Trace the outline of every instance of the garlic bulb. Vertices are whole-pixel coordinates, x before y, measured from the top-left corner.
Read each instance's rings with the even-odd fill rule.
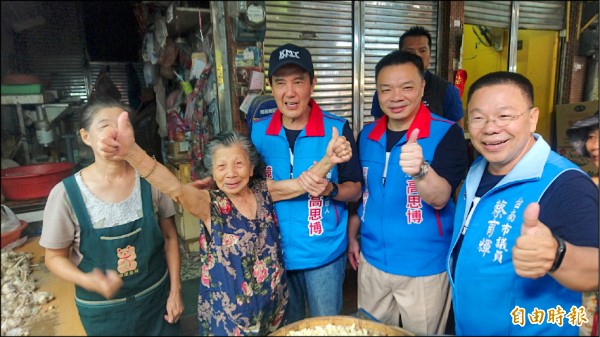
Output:
[[[39,305],[47,303],[54,298],[52,294],[44,291],[35,291],[37,287],[33,278],[30,259],[34,256],[29,253],[15,252],[11,250],[2,249],[1,254],[1,301],[2,305],[1,314],[1,336],[28,336],[30,333],[31,318],[35,316],[40,310]]]

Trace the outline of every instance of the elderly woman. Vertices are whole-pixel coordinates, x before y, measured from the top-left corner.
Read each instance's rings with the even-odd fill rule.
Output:
[[[591,116],[576,122],[573,126],[567,129],[567,135],[574,149],[582,156],[589,157],[596,168],[596,173],[592,178],[597,185],[599,182],[598,174],[599,162],[599,113],[597,112]],[[586,310],[588,321],[582,324],[580,331],[581,336],[598,336],[598,292],[583,292],[583,304]]]
[[[599,181],[598,179],[599,157],[599,146],[598,142],[599,130],[599,112],[597,111],[596,113],[573,124],[574,125],[567,130],[567,135],[572,146],[578,154],[587,157],[589,157],[596,168],[596,174],[592,178],[598,185]]]
[[[114,126],[120,113],[128,108],[116,100],[106,97],[96,97],[83,109],[80,120],[82,141],[92,149],[95,158],[94,162],[55,186],[50,193],[45,207],[40,245],[45,247],[45,264],[50,271],[59,277],[76,285],[76,304],[83,327],[88,335],[175,335],[180,333],[179,318],[184,309],[181,292],[179,245],[174,220],[175,208],[172,200],[147,183],[125,160],[107,160],[100,156],[96,146],[99,138],[109,126]]]
[[[202,226],[200,241],[202,256],[202,269],[198,303],[199,335],[265,335],[279,327],[288,299],[280,237],[274,212],[273,202],[298,196],[306,193],[296,179],[281,181],[253,179],[260,156],[248,139],[233,132],[224,132],[211,139],[206,147],[203,160],[218,190],[201,190],[190,184],[183,184],[165,167],[149,156],[135,143],[133,133],[127,117],[127,112],[123,112],[118,121],[106,128],[98,147],[105,158],[124,158],[152,184],[178,202],[191,213],[200,218]],[[328,146],[325,156],[307,172],[323,178],[335,164],[349,160],[351,155],[349,142],[335,132]]]

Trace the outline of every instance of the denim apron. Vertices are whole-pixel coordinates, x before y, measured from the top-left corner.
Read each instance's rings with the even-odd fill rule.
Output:
[[[87,209],[74,176],[70,176],[63,180],[71,203],[80,225],[80,248],[83,258],[78,267],[82,272],[89,273],[96,267],[103,271],[110,269],[117,271],[123,280],[123,286],[112,299],[108,300],[97,293],[88,291],[76,285],[76,304],[83,327],[88,335],[132,336],[137,335],[177,335],[181,332],[179,323],[169,324],[163,317],[166,313],[166,303],[170,289],[170,283],[164,251],[164,239],[152,205],[151,187],[145,179],[140,180],[143,215],[140,219],[121,225],[108,228],[93,228]]]

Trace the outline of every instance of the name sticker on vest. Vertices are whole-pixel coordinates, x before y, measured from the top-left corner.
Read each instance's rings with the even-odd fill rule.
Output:
[[[266,166],[265,171],[265,175],[267,179],[273,179],[273,167],[271,166]]]
[[[523,203],[523,199],[519,198],[515,203],[511,212],[507,213],[505,209],[507,202],[504,200],[498,200],[495,205],[491,214],[493,218],[487,221],[488,227],[485,236],[480,241],[478,245],[478,252],[482,253],[483,259],[487,254],[491,254],[492,244],[494,244],[495,252],[493,256],[493,262],[502,263],[503,253],[508,252],[507,245],[507,236],[510,232],[512,228],[512,224],[516,218],[516,212]],[[500,226],[499,234],[495,239],[493,238],[496,226]]]
[[[324,231],[322,222],[323,216],[322,212],[323,202],[323,196],[313,197],[309,195],[308,204],[308,224],[309,236],[322,235]]]
[[[363,167],[363,175],[365,186],[365,190],[362,195],[362,201],[363,211],[361,217],[361,219],[364,223],[364,221],[366,210],[367,201],[369,196],[368,179],[367,180],[368,174],[368,167]]]
[[[422,204],[420,195],[418,193],[415,182],[411,179],[412,180],[406,180],[406,210],[407,224],[421,224],[423,220]]]
[[[117,270],[121,277],[129,276],[139,272],[136,259],[137,257],[134,246],[129,245],[124,248],[117,248],[116,254],[118,258],[118,263]]]

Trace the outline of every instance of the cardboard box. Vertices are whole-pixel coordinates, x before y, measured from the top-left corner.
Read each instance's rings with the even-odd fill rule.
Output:
[[[175,214],[175,221],[178,233],[180,237],[186,240],[191,239],[198,238],[200,234],[200,228],[201,230],[199,219],[187,211],[183,210],[182,214],[178,213]]]
[[[168,156],[174,160],[178,160],[187,159],[190,148],[190,144],[189,141],[173,141],[168,143]]]
[[[566,130],[576,122],[589,116],[594,114],[599,109],[598,100],[593,101],[583,102],[561,105],[556,105],[556,132],[555,136],[556,142],[556,151],[561,155],[565,157],[580,167],[584,171],[591,175],[598,171],[591,162],[589,158],[581,156],[573,149],[566,134]]]
[[[190,239],[185,241],[185,251],[188,252],[199,252],[200,248],[199,238],[193,238],[195,239]]]

